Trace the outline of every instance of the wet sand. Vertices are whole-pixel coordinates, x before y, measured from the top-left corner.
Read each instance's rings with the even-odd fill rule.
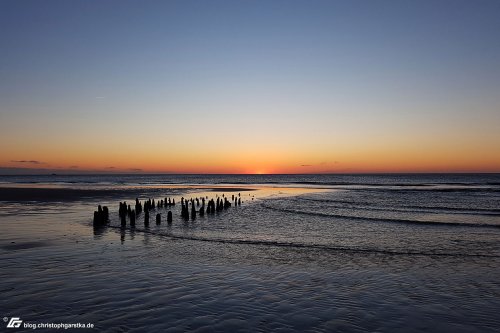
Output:
[[[495,307],[499,305],[498,298],[488,290],[496,289],[489,277],[496,264],[487,267],[480,261],[422,256],[397,256],[332,253],[319,250],[298,250],[267,246],[222,244],[160,238],[150,234],[126,230],[104,229],[92,234],[90,226],[81,226],[77,223],[62,230],[57,211],[46,213],[46,223],[33,222],[27,227],[29,216],[3,221],[21,224],[16,230],[29,230],[33,238],[50,238],[39,246],[1,247],[0,254],[3,268],[0,272],[1,308],[5,317],[19,316],[26,322],[93,322],[98,331],[121,332],[300,332],[364,332],[368,331],[443,332],[498,332]],[[80,219],[78,211],[71,210],[65,214],[66,222]],[[440,267],[440,274],[436,274],[436,267]]]

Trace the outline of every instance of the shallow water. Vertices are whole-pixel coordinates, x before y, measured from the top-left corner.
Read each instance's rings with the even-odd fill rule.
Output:
[[[316,331],[418,331],[499,332],[500,322],[497,314],[500,309],[500,224],[498,176],[453,176],[431,180],[426,176],[418,182],[415,177],[372,178],[339,185],[326,176],[321,184],[300,184],[301,188],[290,188],[296,179],[289,178],[285,188],[277,187],[280,178],[267,179],[268,187],[255,184],[242,184],[256,191],[242,191],[243,204],[212,216],[199,217],[194,221],[184,221],[179,217],[180,205],[175,205],[173,225],[155,223],[152,212],[150,226],[146,228],[140,215],[135,228],[121,228],[117,213],[119,200],[132,203],[136,192],[123,191],[120,195],[77,198],[60,202],[0,202],[0,220],[3,232],[0,238],[0,288],[2,295],[0,308],[4,317],[17,316],[28,322],[93,322],[99,331],[127,332],[162,331]],[[157,178],[133,186],[145,187],[142,198],[187,197],[212,197],[223,194],[210,188],[183,187],[169,188]],[[97,204],[107,204],[111,210],[111,227],[93,229],[91,218]],[[108,180],[106,187],[130,186],[129,178],[117,185]],[[97,182],[87,186],[98,189],[103,183]],[[165,218],[167,209],[161,207],[158,211]],[[238,194],[225,189],[225,195]]]

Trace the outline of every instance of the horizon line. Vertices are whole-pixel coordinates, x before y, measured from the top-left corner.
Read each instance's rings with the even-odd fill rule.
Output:
[[[165,172],[96,172],[91,171],[87,172],[64,172],[58,173],[54,172],[50,173],[35,173],[31,174],[25,173],[13,174],[0,174],[0,176],[80,176],[94,176],[111,175],[134,176],[143,176],[147,175],[152,176],[165,176],[169,175],[178,176],[187,176],[191,175],[208,176],[282,176],[333,175],[415,175],[419,174],[424,175],[454,174],[458,175],[477,174],[500,174],[500,171],[449,171],[445,172],[441,171],[402,171],[388,172],[384,171],[376,172],[331,172],[309,173],[181,173],[173,172],[169,173]]]

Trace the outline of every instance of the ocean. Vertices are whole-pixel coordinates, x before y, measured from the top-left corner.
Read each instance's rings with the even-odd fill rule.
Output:
[[[125,332],[256,332],[444,332],[500,332],[500,174],[379,174],[375,175],[72,175],[0,176],[0,262],[1,312],[5,319],[18,318],[24,322],[19,329],[32,330],[30,324],[49,323],[92,323],[94,331]],[[134,208],[136,200],[175,198],[176,206],[157,207],[152,211],[149,225],[144,223],[144,214],[137,215],[136,226],[122,225],[118,212],[119,202],[125,201]],[[181,199],[228,198],[232,206],[217,213],[185,219],[180,216]],[[92,218],[99,204],[110,208],[109,225],[94,228]],[[165,221],[169,210],[174,214],[172,224]],[[155,223],[155,214],[161,214],[161,223]],[[234,205],[234,198],[241,199],[241,205]]]

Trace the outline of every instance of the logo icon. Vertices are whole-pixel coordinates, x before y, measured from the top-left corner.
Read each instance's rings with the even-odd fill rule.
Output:
[[[21,321],[19,317],[11,317],[11,318],[8,324],[7,323],[7,328],[19,328],[22,323],[22,319]]]

